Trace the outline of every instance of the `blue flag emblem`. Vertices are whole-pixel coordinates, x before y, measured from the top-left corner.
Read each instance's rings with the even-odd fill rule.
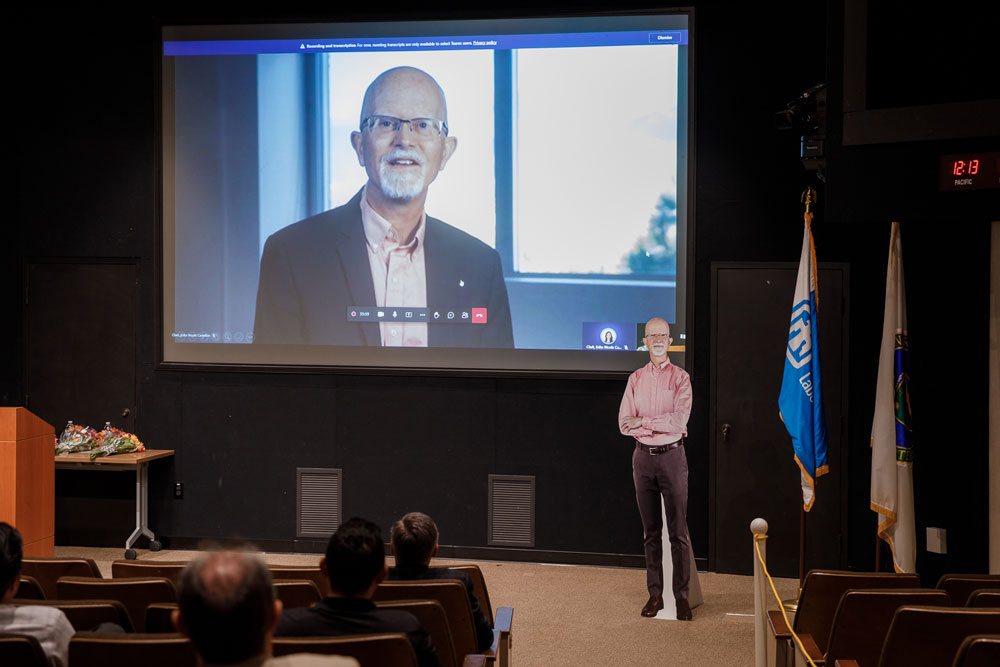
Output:
[[[791,318],[787,351],[787,358],[794,368],[800,368],[811,361],[812,354],[811,315],[811,305],[809,300],[804,300],[794,306]]]

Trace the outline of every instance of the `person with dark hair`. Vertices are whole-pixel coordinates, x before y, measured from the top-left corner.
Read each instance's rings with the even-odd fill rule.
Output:
[[[270,658],[272,633],[282,611],[282,602],[276,599],[271,575],[265,564],[252,555],[229,551],[210,553],[194,560],[183,570],[178,585],[178,609],[172,613],[172,620],[177,630],[190,638],[203,665],[226,665],[283,667],[346,667],[358,664],[354,659],[342,657],[305,655],[288,656],[277,659]]]
[[[275,636],[331,636],[382,633],[404,633],[411,643],[420,667],[440,667],[439,659],[429,636],[415,616],[405,611],[377,608],[371,599],[377,586],[386,577],[385,550],[381,532],[376,524],[361,518],[352,518],[340,525],[329,540],[325,556],[320,562],[320,568],[330,582],[331,595],[310,608],[289,609],[283,613],[275,631]]]
[[[68,644],[75,631],[63,612],[56,608],[38,605],[15,606],[11,603],[18,589],[23,556],[22,539],[18,530],[9,524],[0,522],[0,632],[34,636],[38,640],[52,667],[64,667],[68,661]]]
[[[490,648],[493,642],[493,624],[485,616],[473,591],[472,581],[466,573],[441,567],[429,567],[430,561],[437,554],[439,546],[439,535],[437,526],[431,517],[421,512],[412,512],[405,515],[392,526],[390,547],[395,559],[395,567],[389,569],[387,579],[392,580],[408,580],[451,579],[461,581],[465,586],[470,602],[477,638],[477,646],[480,651]]]

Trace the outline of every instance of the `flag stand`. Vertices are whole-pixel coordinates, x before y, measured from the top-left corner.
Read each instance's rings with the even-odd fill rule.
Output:
[[[880,568],[881,552],[882,551],[881,544],[881,540],[876,533],[876,539],[875,562],[875,572],[878,573],[882,570]]]
[[[793,614],[797,612],[798,603],[801,595],[805,574],[805,545],[806,523],[805,521],[806,513],[800,502],[800,529],[799,552],[799,586],[795,597],[782,600],[781,604],[785,611]]]
[[[805,555],[806,513],[804,508],[800,506],[800,536],[799,573],[799,588],[801,589],[804,583],[805,573]]]
[[[799,586],[796,597],[782,600],[781,604],[784,610],[793,614],[797,612],[798,604],[804,582],[805,574],[805,558],[806,512],[804,507],[800,500],[799,504],[800,514],[799,564]],[[817,201],[816,195],[816,191],[810,186],[801,194],[800,201],[805,207],[805,214],[811,223],[812,218],[810,206]]]

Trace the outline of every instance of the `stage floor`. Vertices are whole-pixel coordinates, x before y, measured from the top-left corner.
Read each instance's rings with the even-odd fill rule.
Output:
[[[752,577],[704,572],[699,575],[705,603],[694,611],[694,623],[641,618],[639,612],[647,598],[644,570],[633,569],[485,561],[437,559],[431,564],[477,563],[484,573],[493,606],[514,606],[512,661],[518,667],[606,666],[610,665],[707,667],[753,665],[753,598]],[[94,558],[104,575],[110,577],[112,560],[124,558],[122,548],[56,547],[56,556]],[[316,565],[319,555],[264,553],[260,554],[270,564]],[[138,550],[139,560],[186,560],[198,552],[170,550],[155,552]],[[775,579],[775,584],[783,600],[797,593],[797,579]],[[773,599],[768,608],[778,608]]]

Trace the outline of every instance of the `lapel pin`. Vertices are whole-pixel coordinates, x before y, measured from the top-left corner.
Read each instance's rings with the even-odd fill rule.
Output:
[[[460,287],[464,287],[465,284],[464,280],[459,280],[459,285]]]

